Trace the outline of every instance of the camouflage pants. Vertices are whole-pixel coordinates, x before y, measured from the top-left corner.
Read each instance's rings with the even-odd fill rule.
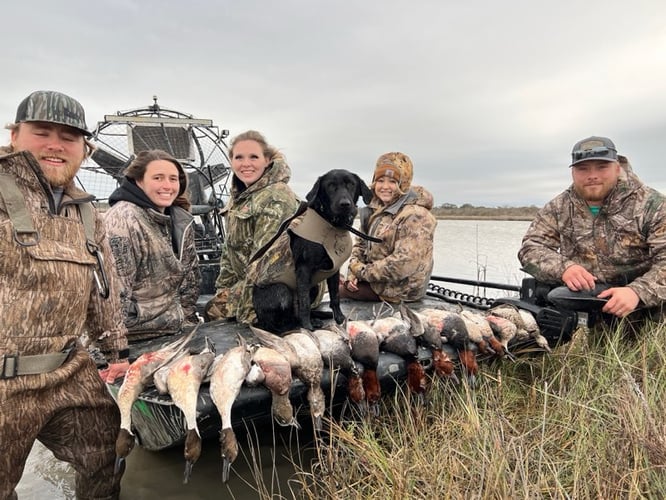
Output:
[[[240,282],[230,288],[220,288],[215,295],[205,306],[205,315],[206,321],[212,321],[224,318],[230,320],[237,320],[239,323],[252,324],[256,321],[256,314],[253,306],[252,299],[253,286],[245,282]],[[321,304],[324,295],[326,291],[326,281],[322,281],[318,286],[318,290],[317,295],[313,302],[311,307],[314,308]]]
[[[93,361],[85,350],[79,350],[63,366],[52,372],[44,374],[21,376],[0,381],[0,441],[2,448],[0,455],[0,500],[15,498],[14,489],[21,477],[30,451],[36,439],[53,452],[55,457],[71,464],[75,471],[77,499],[117,499],[120,491],[120,477],[114,478],[115,442],[120,423],[119,412],[115,402],[100,377]]]
[[[222,288],[218,289],[215,296],[206,304],[205,311],[205,317],[207,321],[211,321],[221,319],[235,320],[242,323],[251,324],[256,318],[252,303],[252,286],[244,281],[242,281],[229,288]]]

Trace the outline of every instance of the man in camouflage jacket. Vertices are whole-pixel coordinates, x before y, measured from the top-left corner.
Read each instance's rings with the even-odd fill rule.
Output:
[[[526,272],[549,284],[566,285],[571,291],[591,291],[597,282],[612,285],[597,296],[608,300],[602,311],[617,317],[625,317],[640,307],[661,309],[666,297],[666,208],[665,197],[657,191],[643,184],[633,172],[626,158],[617,154],[614,143],[609,139],[602,137],[590,137],[575,144],[572,154],[572,171],[573,183],[568,189],[546,204],[533,221],[524,237],[518,256]]]
[[[115,443],[120,423],[118,410],[86,349],[80,345],[79,339],[83,333],[96,340],[117,373],[127,370],[127,361],[119,362],[119,356],[127,356],[127,344],[112,267],[113,258],[105,236],[103,222],[90,203],[93,197],[75,187],[73,180],[89,148],[83,136],[88,136],[83,109],[77,101],[57,92],[39,91],[31,94],[19,106],[15,123],[8,126],[11,132],[11,146],[0,150],[0,379],[0,499],[15,498],[14,488],[19,481],[28,455],[36,438],[57,456],[72,464],[76,472],[76,494],[79,499],[118,498],[121,476],[114,477]],[[103,270],[100,260],[90,250],[100,251],[107,267]],[[85,213],[90,213],[89,224],[82,222]],[[94,278],[94,272],[101,283],[99,288]]]
[[[208,304],[206,310],[209,319],[234,318],[239,322],[252,323],[256,317],[252,304],[252,284],[246,279],[251,257],[270,240],[280,227],[281,223],[295,212],[299,205],[299,200],[288,184],[291,174],[290,168],[282,156],[278,155],[270,164],[260,179],[246,188],[233,176],[231,198],[225,218],[226,236],[220,262],[220,271],[216,283],[216,295]]]

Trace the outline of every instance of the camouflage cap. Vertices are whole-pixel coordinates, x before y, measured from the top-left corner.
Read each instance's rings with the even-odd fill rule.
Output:
[[[69,126],[80,130],[85,136],[89,137],[92,135],[88,130],[85,120],[85,113],[81,104],[76,100],[64,94],[54,91],[35,91],[23,100],[18,106],[15,123],[39,121],[55,123]]]
[[[617,161],[618,157],[616,148],[614,144],[609,138],[596,136],[592,136],[577,142],[573,147],[572,152],[572,161],[571,166],[584,161],[593,160]]]
[[[373,182],[380,177],[387,176],[397,180],[401,191],[405,192],[410,188],[413,177],[413,165],[411,159],[405,154],[398,152],[390,152],[382,155],[378,158],[373,178]]]

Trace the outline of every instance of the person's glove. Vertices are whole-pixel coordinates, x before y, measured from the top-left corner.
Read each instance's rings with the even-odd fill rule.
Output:
[[[205,321],[211,321],[229,317],[227,304],[229,296],[230,289],[225,288],[218,291],[214,297],[206,304],[204,311]]]
[[[350,274],[358,278],[363,278],[363,273],[365,269],[365,264],[357,260],[355,260],[349,263],[348,269],[349,271],[348,278],[351,282]]]

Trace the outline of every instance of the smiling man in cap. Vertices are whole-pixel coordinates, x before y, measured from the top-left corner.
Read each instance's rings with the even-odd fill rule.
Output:
[[[564,285],[574,292],[600,291],[596,297],[607,300],[601,311],[619,318],[638,312],[632,317],[642,317],[647,313],[661,315],[666,296],[666,199],[661,193],[643,184],[633,172],[626,157],[618,155],[615,144],[607,137],[591,136],[575,143],[571,155],[572,186],[546,204],[533,221],[524,238],[518,256],[526,271],[541,281],[554,285]]]
[[[30,450],[36,438],[57,456],[71,463],[76,471],[76,498],[117,499],[120,489],[120,474],[114,477],[115,443],[120,424],[119,412],[87,350],[81,346],[79,339],[84,333],[96,340],[110,363],[110,378],[127,370],[128,349],[114,275],[112,255],[105,236],[103,221],[92,205],[93,197],[74,186],[74,177],[91,149],[85,138],[90,136],[81,104],[67,95],[52,91],[35,91],[18,105],[15,122],[9,125],[11,145],[0,149],[0,314],[3,323],[0,329],[0,443],[8,444],[0,455],[0,499],[13,498]]]

